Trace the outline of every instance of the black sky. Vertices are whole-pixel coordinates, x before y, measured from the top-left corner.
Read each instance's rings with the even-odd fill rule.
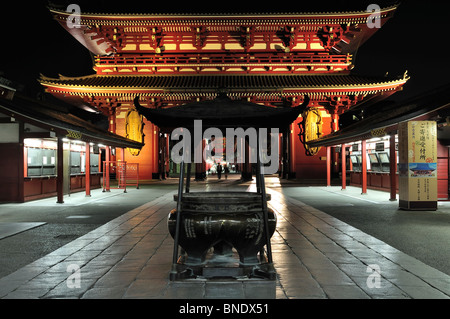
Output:
[[[356,67],[353,72],[364,75],[384,75],[387,71],[391,75],[402,75],[407,69],[411,78],[403,91],[394,95],[393,99],[402,100],[449,82],[450,67],[449,63],[448,23],[450,19],[450,4],[446,1],[420,1],[404,0],[393,18],[359,49],[354,59]],[[2,31],[0,72],[4,72],[4,77],[25,84],[28,91],[33,94],[42,89],[37,82],[40,73],[53,77],[62,74],[68,76],[80,76],[94,73],[91,54],[54,20],[48,10],[46,0],[37,0],[29,2],[15,1],[8,4],[1,12],[0,26]],[[72,2],[80,5],[82,11],[99,12],[220,12],[287,12],[364,10],[371,3],[378,3],[381,7],[394,1],[349,1],[335,0],[326,5],[324,1],[294,1],[269,3],[258,1],[225,1],[218,6],[219,1],[190,1],[185,3],[164,1],[122,1],[117,3],[113,1],[63,1],[63,7]]]

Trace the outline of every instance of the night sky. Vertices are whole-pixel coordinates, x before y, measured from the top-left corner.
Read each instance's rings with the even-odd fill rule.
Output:
[[[450,18],[450,3],[446,1],[418,1],[404,0],[401,4],[395,16],[358,50],[354,59],[356,66],[354,73],[381,76],[388,72],[392,76],[402,76],[406,69],[411,77],[403,92],[394,95],[391,99],[402,100],[450,82],[448,75],[450,73],[448,33],[448,22]],[[54,78],[60,74],[68,76],[80,76],[93,74],[91,54],[57,23],[53,19],[47,8],[48,1],[36,0],[31,2],[13,1],[6,8],[2,8],[1,17],[2,42],[0,71],[7,78],[25,85],[27,93],[33,95],[43,90],[37,81],[40,73]],[[229,1],[223,2],[223,6],[217,7],[218,1],[190,1],[183,5],[178,2],[160,1],[161,5],[154,1],[135,1],[129,0],[116,3],[112,1],[72,1],[59,1],[64,7],[71,3],[78,3],[84,12],[163,12],[167,13],[184,12],[287,12],[363,10],[371,3],[378,3],[381,7],[394,1],[333,1],[328,4],[324,1],[312,1],[306,4],[301,1],[275,1],[276,5],[259,1]]]

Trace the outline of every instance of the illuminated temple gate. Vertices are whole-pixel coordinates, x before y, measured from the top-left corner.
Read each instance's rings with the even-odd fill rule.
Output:
[[[364,103],[366,107],[388,97],[401,89],[408,79],[406,74],[399,77],[370,77],[353,74],[353,53],[379,29],[370,27],[367,22],[372,13],[366,11],[333,13],[214,14],[81,14],[79,27],[68,24],[71,13],[56,9],[50,9],[55,19],[82,44],[95,55],[94,74],[81,77],[66,77],[52,78],[41,76],[40,81],[49,93],[70,103],[109,116],[109,131],[145,142],[145,147],[139,152],[132,150],[125,155],[126,159],[140,164],[140,180],[159,178],[168,168],[168,138],[153,124],[133,113],[133,99],[139,95],[142,106],[150,108],[167,108],[216,98],[219,92],[226,91],[229,98],[274,107],[294,107],[302,104],[304,95],[310,97],[309,109],[280,133],[280,174],[285,177],[326,179],[326,150],[305,148],[306,142],[339,130],[339,115]],[[396,10],[396,6],[380,9],[378,24],[383,26]],[[197,165],[196,177],[205,175],[206,165]],[[244,165],[243,175],[251,173]]]

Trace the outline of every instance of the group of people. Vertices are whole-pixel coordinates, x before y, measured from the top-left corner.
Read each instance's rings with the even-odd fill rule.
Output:
[[[225,175],[225,179],[227,179],[229,171],[229,169],[227,165],[225,164],[222,168],[222,166],[219,162],[217,165],[216,171],[217,170],[218,179],[221,179],[222,170],[223,171]]]

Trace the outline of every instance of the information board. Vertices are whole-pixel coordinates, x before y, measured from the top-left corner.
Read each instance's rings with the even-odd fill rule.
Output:
[[[436,122],[432,121],[411,121],[409,122],[400,123],[398,132],[399,136],[399,200],[400,208],[411,210],[437,210],[437,129]]]

